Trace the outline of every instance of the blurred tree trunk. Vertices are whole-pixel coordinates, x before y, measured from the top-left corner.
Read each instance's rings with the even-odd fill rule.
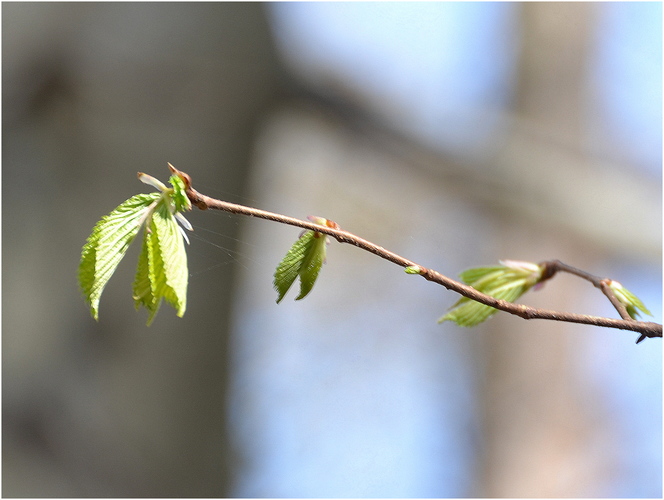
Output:
[[[149,331],[145,326],[145,314],[132,311],[131,285],[137,252],[131,250],[104,293],[98,325],[90,318],[77,289],[76,272],[81,248],[94,223],[127,197],[150,189],[136,181],[136,171],[145,171],[165,181],[168,177],[167,160],[191,174],[198,188],[210,184],[240,197],[248,183],[253,133],[264,112],[279,95],[279,68],[262,4],[188,3],[51,4],[3,3],[3,495],[8,496],[131,496],[230,496],[236,459],[226,434],[226,396],[229,371],[228,335],[233,293],[233,266],[222,266],[209,273],[200,268],[190,281],[189,308],[182,321],[165,305]],[[191,213],[194,226],[204,215],[206,225],[236,241],[239,226],[234,219]],[[190,250],[200,261],[219,261],[219,250],[193,239]]]
[[[588,494],[601,496],[601,492],[578,490],[581,484],[597,484],[596,477],[607,464],[588,456],[593,450],[588,444],[602,432],[601,416],[589,413],[572,374],[575,358],[574,344],[578,348],[583,339],[569,335],[579,327],[554,322],[527,322],[501,315],[486,324],[487,332],[480,347],[484,361],[484,394],[481,398],[485,433],[480,479],[474,494],[481,497],[562,497]],[[591,4],[543,3],[521,4],[521,50],[514,102],[516,125],[513,132],[520,144],[536,145],[542,142],[572,150],[579,148],[581,140],[583,90],[594,8]],[[514,249],[527,248],[532,255],[553,256],[572,261],[581,267],[593,269],[593,260],[589,258],[587,242],[578,242],[572,233],[562,239],[559,232],[536,243],[510,224],[510,217],[496,217],[497,231],[503,238],[497,253],[513,255]],[[564,310],[574,310],[584,291],[584,285],[574,281],[568,288],[564,279],[527,298],[529,304]],[[543,227],[537,234],[547,234]],[[602,254],[598,248],[595,259]],[[537,162],[536,156],[527,160]],[[521,147],[522,154],[529,150]]]
[[[587,98],[586,92],[590,49],[592,43],[596,6],[590,3],[555,3],[533,4],[525,3],[520,6],[521,43],[513,110],[520,118],[537,124],[538,128],[577,146],[580,145],[582,121],[584,111],[583,104]]]

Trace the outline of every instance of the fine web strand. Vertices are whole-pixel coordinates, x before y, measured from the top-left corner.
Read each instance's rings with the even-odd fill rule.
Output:
[[[189,260],[190,278],[229,265],[238,265],[244,270],[248,270],[251,264],[257,264],[256,260],[250,257],[256,245],[248,243],[244,237],[236,238],[225,233],[213,230],[193,224],[194,232],[188,232],[193,244],[187,249],[191,251],[191,256]],[[212,187],[207,183],[205,189],[205,193],[210,196],[236,203],[252,206],[259,206],[260,202],[255,199],[235,193]],[[240,223],[240,216],[217,210],[206,210],[206,216],[221,217],[228,219],[234,219],[233,223],[238,227]],[[199,247],[197,252],[194,239],[207,244],[219,250],[219,252],[213,252],[212,258],[209,252],[202,251]],[[208,262],[215,261],[210,265],[198,271],[194,262],[194,258],[201,258]],[[230,246],[235,247],[235,249],[228,248]],[[200,233],[206,233],[205,237]]]
[[[202,226],[194,225],[194,231],[187,234],[193,239],[208,244],[215,248],[220,250],[225,257],[220,261],[213,257],[217,261],[213,264],[203,269],[190,272],[191,277],[231,264],[235,264],[241,266],[245,271],[249,269],[245,262],[251,263],[256,261],[249,257],[246,251],[232,249],[222,244],[215,242],[210,239],[200,235],[201,232],[209,233],[217,238],[234,241],[241,247],[254,247],[256,246],[240,239],[229,236],[223,233],[208,229]],[[200,257],[202,252],[197,252],[194,245],[191,245],[192,254],[196,254]],[[190,259],[190,268],[193,267],[191,257]],[[210,260],[209,256],[205,256],[207,260]]]
[[[226,191],[208,186],[206,186],[204,191],[206,195],[229,202],[234,203],[255,207],[260,206],[260,201],[254,198],[249,197]]]

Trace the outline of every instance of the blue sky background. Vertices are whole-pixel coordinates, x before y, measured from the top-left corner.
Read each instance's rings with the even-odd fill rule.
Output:
[[[515,60],[513,32],[516,5],[511,3],[451,3],[429,2],[412,4],[408,2],[382,3],[351,2],[347,3],[322,2],[318,3],[279,3],[272,6],[275,33],[289,62],[301,72],[302,77],[334,74],[351,88],[360,88],[406,133],[435,147],[458,149],[465,152],[493,132],[495,121],[487,119],[486,106],[502,107],[510,98],[511,73]],[[482,108],[482,120],[473,120],[473,112]]]
[[[600,12],[591,77],[591,84],[596,87],[601,98],[600,106],[593,111],[600,111],[601,115],[595,117],[599,135],[605,135],[601,147],[606,148],[614,144],[615,148],[612,153],[636,166],[647,170],[661,179],[662,147],[662,4],[658,2],[646,3],[616,2],[604,4]]]

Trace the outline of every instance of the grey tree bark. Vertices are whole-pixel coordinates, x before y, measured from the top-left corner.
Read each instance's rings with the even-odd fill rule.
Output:
[[[13,4],[3,4],[3,492],[4,496],[224,496],[230,494],[236,459],[226,436],[226,388],[228,380],[228,329],[232,308],[233,265],[206,272],[200,266],[190,281],[188,314],[180,321],[166,305],[150,329],[145,328],[145,315],[132,311],[131,284],[137,253],[132,249],[105,291],[98,325],[91,319],[77,289],[76,274],[80,249],[96,220],[134,193],[147,191],[134,177],[139,169],[166,181],[166,162],[195,171],[198,182],[208,182],[240,196],[248,183],[253,131],[280,91],[280,71],[261,4],[113,4]],[[227,235],[231,250],[239,228],[234,218],[215,218],[215,230]],[[208,255],[198,244],[197,257],[201,263],[216,257]],[[194,226],[204,214],[191,214]]]

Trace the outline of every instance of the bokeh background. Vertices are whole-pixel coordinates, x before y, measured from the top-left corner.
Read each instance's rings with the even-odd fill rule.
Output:
[[[342,227],[447,275],[506,258],[538,261],[553,258],[617,280],[641,297],[661,323],[662,153],[662,5],[656,3],[2,3],[2,284],[3,496],[175,497],[662,497],[662,343],[656,338],[635,346],[636,333],[521,319],[500,313],[474,330],[435,322],[456,299],[453,294],[355,248],[333,242],[320,279],[309,298],[276,305],[271,273],[300,230],[263,221],[210,212],[191,212],[189,307],[181,320],[165,305],[149,329],[144,311],[134,312],[130,289],[138,250],[132,248],[103,294],[98,324],[91,319],[75,282],[80,249],[96,221],[128,197],[148,189],[134,177],[139,170],[167,180],[166,161],[191,174],[195,187],[205,194],[301,218],[314,214],[335,220]],[[521,300],[529,305],[615,317],[608,302],[585,282],[563,275]]]

